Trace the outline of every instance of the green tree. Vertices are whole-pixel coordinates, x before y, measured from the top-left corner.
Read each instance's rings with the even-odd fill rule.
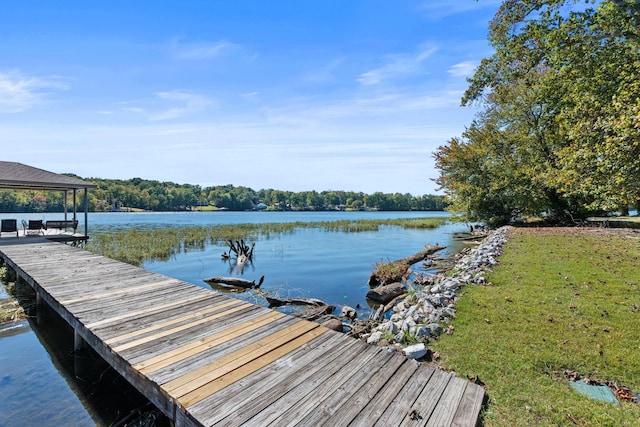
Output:
[[[639,104],[640,50],[638,45],[640,2],[627,0],[597,2],[560,0],[505,0],[490,24],[489,38],[496,52],[481,62],[462,100],[464,106],[476,102],[484,108],[460,139],[455,137],[434,154],[440,174],[438,181],[452,202],[451,209],[465,213],[468,219],[483,219],[497,226],[521,215],[546,213],[555,217],[623,208],[640,197]]]

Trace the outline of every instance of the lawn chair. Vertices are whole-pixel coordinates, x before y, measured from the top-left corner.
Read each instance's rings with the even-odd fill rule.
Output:
[[[22,223],[24,230],[25,235],[44,235],[44,227],[43,220],[30,220],[27,222],[26,220],[22,220]]]
[[[1,220],[0,231],[0,235],[5,232],[10,233],[15,232],[17,237],[19,236],[18,232],[17,221],[16,219],[3,219]]]

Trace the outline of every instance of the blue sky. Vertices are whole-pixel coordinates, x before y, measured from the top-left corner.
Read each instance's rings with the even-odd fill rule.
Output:
[[[474,109],[460,106],[460,98],[476,65],[492,52],[487,42],[487,25],[501,2],[496,0],[417,0],[395,1],[366,0],[278,1],[249,0],[115,1],[20,1],[1,2],[0,10],[0,160],[16,161],[59,173],[70,172],[80,176],[119,179],[140,178],[208,186],[228,184],[295,191],[328,190],[423,194],[436,193],[433,151],[452,137],[459,136],[473,118]]]

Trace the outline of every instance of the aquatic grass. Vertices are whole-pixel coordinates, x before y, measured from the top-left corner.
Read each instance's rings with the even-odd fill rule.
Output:
[[[376,231],[383,226],[391,226],[420,229],[436,228],[446,223],[446,218],[414,218],[412,219],[367,220],[353,220],[277,223],[253,223],[226,225],[171,227],[152,227],[125,229],[98,232],[90,236],[86,248],[91,251],[118,260],[139,266],[146,260],[167,260],[179,253],[192,250],[204,250],[207,244],[220,244],[230,240],[255,240],[261,237],[268,238],[275,235],[293,232],[298,229],[315,228],[331,232],[353,232]]]
[[[26,319],[27,316],[23,308],[20,304],[18,298],[22,297],[21,293],[16,291],[16,284],[17,276],[14,270],[8,267],[4,262],[0,268],[0,277],[2,282],[0,285],[6,292],[6,297],[0,298],[0,324],[9,322],[13,322]]]
[[[483,416],[485,426],[525,426],[578,425],[623,426],[640,425],[640,404],[623,402],[620,406],[592,400],[573,391],[561,373],[565,370],[574,371],[586,377],[614,381],[640,392],[640,261],[640,240],[638,235],[585,232],[562,233],[552,230],[534,232],[521,229],[513,232],[497,267],[488,277],[492,286],[467,286],[456,304],[457,314],[453,322],[454,332],[432,343],[432,349],[440,354],[442,364],[464,376],[478,377],[485,382],[490,403]]]

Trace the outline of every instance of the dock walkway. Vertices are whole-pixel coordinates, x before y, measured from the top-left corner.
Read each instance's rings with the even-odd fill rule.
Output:
[[[475,426],[485,394],[482,387],[450,374],[354,339],[319,325],[236,299],[180,280],[157,274],[74,247],[37,238],[0,238],[0,256],[38,293],[40,298],[68,322],[78,336],[92,347],[100,356],[179,426],[247,425],[356,426]]]

